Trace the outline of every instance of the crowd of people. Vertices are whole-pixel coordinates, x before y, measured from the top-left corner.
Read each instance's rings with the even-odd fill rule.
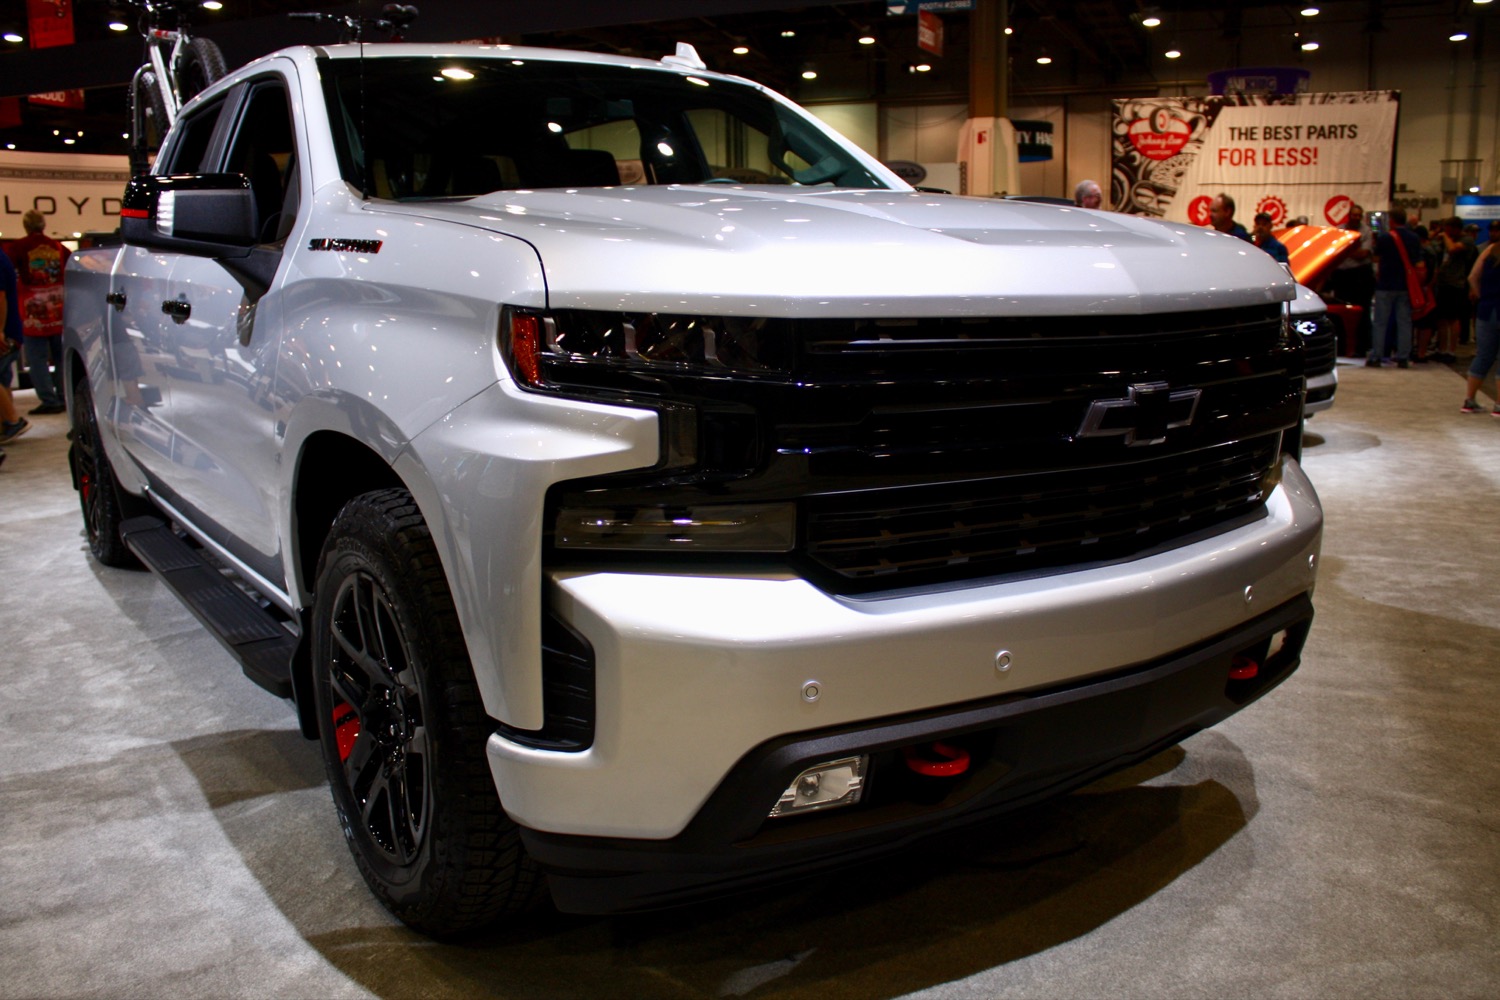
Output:
[[[25,236],[4,244],[0,259],[0,315],[5,319],[0,334],[0,446],[21,436],[31,429],[31,422],[17,411],[11,387],[18,362],[23,362],[38,397],[38,405],[27,412],[32,416],[64,413],[66,409],[60,386],[55,381],[51,369],[61,370],[62,296],[63,269],[70,252],[67,247],[45,234],[46,217],[33,209],[21,217]],[[5,450],[0,447],[0,464],[5,460]]]
[[[1360,235],[1333,272],[1323,292],[1329,300],[1362,308],[1359,342],[1367,345],[1365,365],[1379,368],[1392,361],[1399,369],[1430,361],[1454,364],[1459,346],[1473,343],[1476,354],[1467,370],[1465,394],[1459,410],[1464,413],[1482,412],[1475,395],[1495,367],[1500,348],[1500,254],[1494,251],[1500,240],[1500,219],[1488,222],[1483,249],[1478,246],[1479,227],[1456,217],[1441,219],[1430,228],[1412,222],[1403,208],[1392,208],[1378,227],[1372,227],[1362,207],[1354,205],[1343,228]],[[1499,403],[1489,412],[1500,418]]]

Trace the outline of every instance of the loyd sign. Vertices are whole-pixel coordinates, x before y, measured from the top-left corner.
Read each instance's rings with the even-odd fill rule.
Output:
[[[123,156],[54,154],[0,151],[0,238],[10,239],[22,237],[21,215],[34,208],[46,217],[48,234],[64,237],[87,231],[112,231],[118,227],[121,198],[129,173],[127,158]]]

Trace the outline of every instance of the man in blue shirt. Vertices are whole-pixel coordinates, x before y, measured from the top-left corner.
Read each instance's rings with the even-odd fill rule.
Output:
[[[1234,221],[1235,203],[1232,197],[1225,193],[1220,193],[1210,202],[1208,211],[1211,226],[1220,232],[1235,236],[1243,240],[1250,241],[1250,235],[1244,226]]]
[[[1375,234],[1374,248],[1377,265],[1377,276],[1372,321],[1372,343],[1366,365],[1373,368],[1381,365],[1387,331],[1393,312],[1397,328],[1396,360],[1399,368],[1408,368],[1412,342],[1411,298],[1408,293],[1407,274],[1408,263],[1420,259],[1421,245],[1417,235],[1408,227],[1405,209],[1392,208],[1387,215],[1389,230]]]
[[[1252,241],[1255,245],[1269,254],[1278,262],[1284,264],[1289,264],[1289,255],[1285,245],[1275,238],[1272,232],[1272,216],[1268,213],[1262,212],[1255,215],[1253,220]]]

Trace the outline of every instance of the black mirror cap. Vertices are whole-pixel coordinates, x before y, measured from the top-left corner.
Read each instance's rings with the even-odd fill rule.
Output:
[[[121,207],[121,229],[124,240],[132,244],[191,253],[218,254],[227,249],[247,249],[257,242],[256,212],[249,180],[242,174],[159,175],[143,174],[132,178],[126,188]]]

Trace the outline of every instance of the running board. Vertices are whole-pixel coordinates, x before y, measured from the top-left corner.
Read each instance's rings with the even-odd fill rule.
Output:
[[[156,517],[143,516],[126,520],[120,524],[120,534],[126,545],[186,606],[240,664],[246,677],[281,698],[293,697],[291,666],[298,640],[281,623],[201,556],[199,551],[176,535],[167,523]]]

